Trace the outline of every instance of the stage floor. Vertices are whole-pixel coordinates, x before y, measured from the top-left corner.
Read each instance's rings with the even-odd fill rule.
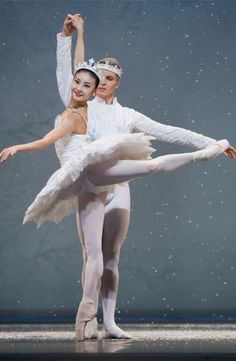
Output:
[[[0,325],[0,360],[28,360],[32,361],[41,360],[88,360],[143,360],[147,361],[152,360],[179,360],[177,361],[192,360],[196,361],[203,360],[236,360],[236,324],[161,324],[149,325],[145,324],[135,325],[122,325],[122,328],[128,331],[134,339],[130,340],[102,340],[101,338],[91,341],[75,342],[74,338],[73,325],[33,325]]]

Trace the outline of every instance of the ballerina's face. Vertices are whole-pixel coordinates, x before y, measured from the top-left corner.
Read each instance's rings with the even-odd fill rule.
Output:
[[[93,94],[95,92],[96,86],[96,81],[94,77],[87,71],[85,71],[81,70],[75,74],[72,85],[72,99],[77,102],[84,102],[88,100]]]
[[[102,76],[100,80],[100,82],[96,91],[96,95],[101,98],[104,99],[109,97],[114,96],[115,90],[119,87],[120,81],[116,74],[111,71],[103,70],[102,72]]]

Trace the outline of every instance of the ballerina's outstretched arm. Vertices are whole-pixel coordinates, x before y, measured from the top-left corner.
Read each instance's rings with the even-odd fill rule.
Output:
[[[55,128],[46,134],[45,136],[38,140],[32,142],[16,145],[11,146],[2,150],[0,153],[0,164],[7,160],[10,156],[14,156],[17,152],[25,152],[38,151],[45,148],[54,143],[58,140],[66,136],[75,130],[78,125],[78,114],[72,113],[68,113],[63,116],[63,120],[60,125]]]

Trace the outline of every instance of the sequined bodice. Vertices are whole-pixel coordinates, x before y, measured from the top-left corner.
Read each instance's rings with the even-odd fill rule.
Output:
[[[87,144],[87,138],[86,134],[80,134],[70,133],[70,134],[63,138],[62,138],[55,142],[55,148],[57,156],[59,159],[61,164],[63,164],[68,160],[70,159],[72,155],[78,155],[78,157],[80,157],[83,151],[84,146]],[[62,116],[58,115],[55,120],[55,127],[59,126],[59,125],[61,121],[61,117]]]

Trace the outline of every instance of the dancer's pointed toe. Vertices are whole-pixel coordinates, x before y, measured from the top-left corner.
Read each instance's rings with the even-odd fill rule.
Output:
[[[228,140],[227,139],[223,139],[221,140],[220,140],[216,143],[219,144],[221,146],[222,150],[222,152],[223,152],[229,148],[230,146],[230,144]]]
[[[194,162],[199,161],[205,161],[216,158],[218,156],[223,153],[226,149],[228,149],[230,145],[228,141],[229,140],[224,139],[222,140],[220,140],[211,144],[204,149],[197,151],[193,153],[193,160]]]

